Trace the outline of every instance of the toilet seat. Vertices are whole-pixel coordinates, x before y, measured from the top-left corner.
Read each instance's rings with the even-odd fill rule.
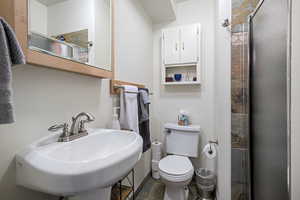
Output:
[[[160,175],[167,180],[171,181],[172,182],[180,182],[188,180],[193,177],[194,171],[194,170],[193,166],[191,162],[187,157],[175,155],[171,155],[162,159],[159,163],[159,167]]]

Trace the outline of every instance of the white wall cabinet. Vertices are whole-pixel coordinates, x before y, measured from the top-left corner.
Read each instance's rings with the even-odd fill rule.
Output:
[[[165,85],[171,85],[194,84],[200,84],[200,71],[201,39],[201,28],[200,24],[193,24],[184,26],[170,28],[162,31],[162,76],[162,83]],[[173,78],[175,74],[179,73],[184,77],[179,81],[174,80],[170,82],[170,78]],[[169,79],[167,82],[167,76]]]
[[[163,34],[164,52],[164,64],[176,64],[180,63],[180,33],[179,29],[175,28],[177,29],[171,29],[165,30]]]
[[[163,31],[163,61],[165,65],[183,64],[196,63],[199,61],[200,41],[200,24],[194,24],[192,25],[184,26],[180,27],[167,29]]]

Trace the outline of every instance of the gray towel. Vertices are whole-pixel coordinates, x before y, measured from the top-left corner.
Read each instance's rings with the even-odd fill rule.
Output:
[[[149,115],[149,103],[150,105],[149,97],[149,93],[148,89],[140,88],[142,89],[139,89],[138,101],[138,105],[139,123],[139,132],[141,136],[143,139],[143,152],[145,152],[151,148],[150,126]],[[142,96],[145,95],[147,96]]]
[[[150,100],[148,92],[148,89],[147,91],[142,89],[140,89],[139,92],[144,103],[145,104],[150,104]]]
[[[13,30],[10,26],[4,19],[0,17],[0,124],[6,124],[15,122],[13,107],[12,96],[12,88],[11,84],[12,78],[12,71],[11,66],[17,64],[25,64],[25,57]]]
[[[150,104],[150,101],[148,91],[145,90],[147,89],[139,89],[139,94],[138,99],[139,103],[138,101],[140,107],[139,112],[139,123],[141,123],[145,121],[149,120],[149,115],[148,106],[149,108],[148,104]]]

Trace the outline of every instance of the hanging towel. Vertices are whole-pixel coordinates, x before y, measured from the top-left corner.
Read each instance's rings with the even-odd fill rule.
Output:
[[[140,134],[143,139],[143,152],[147,152],[146,151],[151,148],[150,128],[149,113],[149,103],[150,105],[149,93],[148,89],[140,88],[142,89],[139,89],[138,101],[139,115],[139,130]]]
[[[139,89],[138,103],[139,105],[139,123],[141,123],[145,121],[149,120],[149,107],[150,101],[147,89]]]
[[[138,88],[134,86],[130,86],[124,85],[124,89],[121,91],[120,96],[120,123],[121,129],[131,130],[136,132],[139,133],[138,111],[138,103],[137,99],[138,93]]]
[[[0,124],[6,124],[13,123],[15,120],[13,108],[12,95],[12,88],[11,84],[12,78],[12,68],[11,70],[12,65],[21,64],[25,64],[25,57],[23,52],[13,30],[10,26],[4,19],[0,17]]]
[[[149,91],[148,89],[144,88],[140,88],[139,90],[139,94],[140,94],[142,99],[145,105],[146,104],[150,104]]]

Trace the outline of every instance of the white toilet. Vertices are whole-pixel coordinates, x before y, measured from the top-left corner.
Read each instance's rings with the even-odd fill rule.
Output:
[[[164,200],[187,200],[188,194],[187,186],[191,181],[194,174],[194,168],[191,162],[188,157],[198,157],[198,150],[200,131],[200,126],[180,126],[176,124],[169,123],[164,126],[165,130],[164,133],[166,134],[165,139],[165,143],[166,151],[168,155],[159,162],[159,171],[161,178],[162,182],[165,183],[166,187],[164,196]]]

